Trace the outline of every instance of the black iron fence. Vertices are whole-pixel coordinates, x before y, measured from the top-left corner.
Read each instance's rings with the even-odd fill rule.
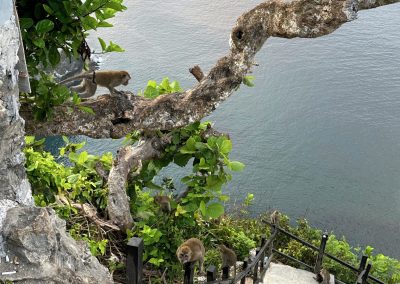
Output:
[[[218,272],[215,266],[209,266],[207,269],[206,280],[205,284],[219,283],[223,284],[238,283],[245,284],[246,280],[251,280],[255,284],[261,283],[272,259],[277,255],[286,258],[303,266],[308,270],[314,273],[318,273],[320,271],[324,257],[326,257],[353,271],[357,277],[356,284],[362,284],[373,283],[367,280],[371,280],[379,284],[385,284],[385,283],[369,274],[371,268],[371,264],[367,264],[367,256],[363,254],[358,269],[349,264],[326,252],[325,251],[326,244],[329,237],[327,233],[322,234],[320,246],[317,247],[307,242],[277,226],[267,221],[262,221],[271,226],[272,233],[268,240],[265,236],[261,236],[261,242],[260,247],[256,249],[256,255],[253,259],[244,258],[242,270],[234,276],[230,278],[229,273],[229,267],[222,268],[222,276],[220,280],[217,280],[218,276]],[[303,245],[313,250],[318,252],[314,266],[303,262],[291,256],[285,254],[274,247],[274,242],[279,234],[284,235],[299,242]],[[143,241],[139,238],[133,238],[128,242],[127,257],[127,284],[141,284],[143,281],[142,267]],[[188,263],[184,265],[184,284],[192,284],[194,276],[194,263]],[[335,284],[346,284],[344,283],[335,277]]]
[[[313,250],[318,252],[315,265],[312,266],[301,261],[295,258],[285,254],[281,252],[274,248],[272,248],[272,252],[277,254],[281,256],[304,266],[308,270],[317,273],[320,271],[322,264],[323,258],[326,257],[332,260],[349,269],[355,273],[357,277],[356,284],[367,284],[369,279],[376,283],[381,284],[385,284],[384,282],[378,279],[371,275],[369,275],[372,265],[367,263],[367,256],[363,255],[360,262],[359,267],[357,268],[343,261],[329,253],[325,252],[325,248],[328,238],[329,237],[327,233],[323,233],[322,236],[320,246],[319,248],[307,242],[277,226],[269,222],[264,220],[263,222],[269,225],[280,233],[286,236],[299,242],[305,246]],[[339,284],[343,284],[345,283],[335,277],[335,283]]]

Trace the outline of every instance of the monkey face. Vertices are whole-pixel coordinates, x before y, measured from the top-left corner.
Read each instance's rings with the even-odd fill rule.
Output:
[[[190,248],[186,246],[182,247],[180,252],[178,256],[179,259],[182,264],[184,264],[190,261],[192,256],[192,252]]]
[[[128,72],[123,72],[122,79],[122,84],[126,86],[127,84],[128,86],[129,81],[131,78]]]

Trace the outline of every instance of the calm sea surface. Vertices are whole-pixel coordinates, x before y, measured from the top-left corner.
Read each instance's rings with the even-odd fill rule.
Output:
[[[217,109],[209,118],[214,121],[216,129],[230,134],[234,144],[232,158],[243,162],[247,165],[243,172],[234,174],[233,180],[225,190],[231,195],[231,202],[240,202],[248,192],[256,194],[252,213],[256,214],[272,209],[278,209],[294,218],[307,217],[311,224],[346,237],[353,245],[372,245],[377,251],[400,259],[400,7],[400,3],[359,13],[359,19],[343,26],[333,34],[316,39],[269,39],[256,58],[260,66],[254,69],[256,87],[252,88],[243,87]],[[228,50],[229,32],[237,17],[260,1],[193,0],[181,1],[126,1],[128,10],[114,20],[115,28],[101,30],[99,35],[107,41],[111,40],[123,46],[127,52],[103,56],[102,69],[127,69],[133,76],[133,80],[126,88],[135,92],[143,88],[149,79],[161,80],[165,75],[180,82],[185,89],[197,84],[187,69],[198,63],[205,72]],[[88,140],[87,150],[93,153],[114,152],[122,144],[120,140]],[[174,167],[165,171],[165,175],[182,176],[182,170]],[[56,150],[61,142],[57,137],[51,147]],[[92,42],[98,46],[95,34]]]

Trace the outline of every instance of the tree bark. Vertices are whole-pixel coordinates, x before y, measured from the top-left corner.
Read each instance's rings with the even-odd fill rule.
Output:
[[[231,47],[229,53],[218,61],[208,74],[194,87],[184,92],[160,96],[153,100],[143,98],[129,93],[116,97],[105,95],[82,104],[94,109],[95,115],[88,114],[77,110],[70,112],[67,106],[59,106],[55,108],[53,120],[39,123],[33,120],[31,105],[23,105],[21,113],[27,121],[26,130],[28,134],[43,135],[84,135],[96,138],[119,138],[134,130],[168,130],[186,125],[190,123],[201,119],[216,109],[220,103],[226,100],[241,83],[243,78],[250,70],[253,64],[253,58],[270,36],[289,38],[299,37],[306,38],[313,38],[332,33],[344,23],[355,19],[359,8],[375,7],[393,3],[400,0],[268,0],[239,17],[231,33]]]
[[[161,156],[164,143],[161,138],[155,137],[140,140],[136,146],[127,146],[122,148],[117,155],[110,172],[108,179],[108,186],[109,192],[108,196],[107,211],[111,221],[123,230],[132,229],[133,221],[130,211],[129,199],[126,193],[126,184],[129,172],[133,169],[138,173],[139,173],[144,162],[158,158]]]

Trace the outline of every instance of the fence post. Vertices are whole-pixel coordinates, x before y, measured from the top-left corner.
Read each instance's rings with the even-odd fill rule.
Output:
[[[248,257],[246,257],[243,262],[243,271],[246,270],[246,269],[248,265],[248,261],[249,261]],[[246,282],[246,275],[243,279],[242,277],[240,284],[245,284]]]
[[[367,281],[370,270],[372,266],[373,265],[369,264],[366,267],[366,268],[359,272],[356,284],[365,284],[369,283]],[[365,268],[365,263],[364,266]]]
[[[207,269],[207,282],[211,281],[215,281],[216,279],[216,267],[214,265],[210,265]]]
[[[272,255],[273,251],[274,243],[274,239],[271,239],[270,246],[269,244],[268,256],[270,257]],[[273,229],[271,229],[271,232],[270,237],[279,229],[276,227],[280,226],[277,224],[273,224]]]
[[[253,283],[257,283],[258,277],[258,271],[259,265],[259,261],[257,261],[254,267],[254,272]],[[256,250],[256,258],[257,256],[260,252],[260,248],[258,247]]]
[[[314,269],[314,273],[319,273],[322,265],[322,262],[325,250],[326,245],[328,238],[328,233],[326,232],[324,232],[321,239],[321,242],[318,254],[316,261],[316,263]]]
[[[372,266],[370,263],[369,263],[366,268],[365,271],[364,275],[362,277],[362,284],[367,284],[367,281],[370,270]]]
[[[184,264],[184,284],[193,284],[194,270],[195,262],[189,262]]]
[[[229,266],[226,266],[222,268],[222,279],[225,280],[229,278],[229,274],[230,268]]]
[[[362,256],[359,267],[358,271],[358,275],[365,269],[368,257],[367,255],[362,255]]]
[[[127,245],[127,251],[126,270],[127,284],[141,284],[143,276],[142,269],[143,261],[142,263],[143,247],[143,242],[141,238],[132,237],[129,241]]]
[[[356,284],[361,284],[362,282],[362,276],[364,275],[365,271],[366,264],[368,257],[367,255],[363,255],[361,259],[358,271],[357,276]]]
[[[261,259],[260,270],[262,271],[264,268],[264,264],[265,250],[263,250],[262,253]],[[266,237],[267,236],[263,235],[261,237],[261,248],[265,245],[266,241]]]

